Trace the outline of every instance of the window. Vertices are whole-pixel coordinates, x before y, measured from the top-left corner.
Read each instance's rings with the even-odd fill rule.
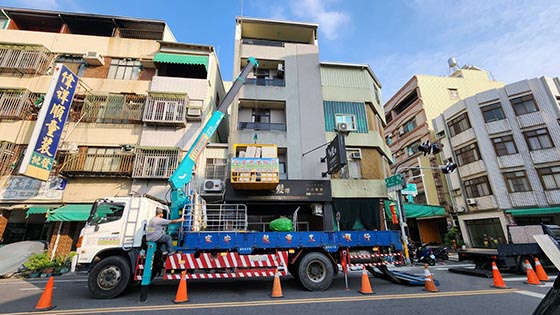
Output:
[[[551,190],[560,189],[560,166],[556,166],[554,167],[550,167],[537,169],[537,171],[541,180],[541,182],[545,190]]]
[[[418,148],[421,143],[422,142],[418,141],[411,144],[406,147],[406,151],[408,155],[409,156],[413,155],[418,152]]]
[[[402,129],[404,132],[405,133],[411,132],[413,130],[417,127],[417,125],[415,117],[405,123],[402,128]]]
[[[510,101],[515,112],[517,116],[518,116],[538,111],[538,109],[533,97],[533,95],[525,95],[525,96],[514,98],[510,100]]]
[[[386,143],[387,145],[391,145],[392,141],[391,135],[386,135],[388,136],[385,136]]]
[[[506,182],[508,189],[509,193],[519,192],[532,191],[531,187],[527,177],[526,171],[516,171],[512,172],[504,173],[504,178]]]
[[[551,138],[546,128],[543,128],[524,132],[524,135],[528,144],[530,150],[532,151],[550,148],[554,146]]]
[[[496,153],[497,157],[498,156],[510,155],[518,153],[518,151],[515,143],[512,136],[508,135],[509,136],[505,136],[494,138],[492,139]]]
[[[62,63],[78,76],[83,77],[86,68],[86,64],[82,57],[80,56],[60,56],[54,61],[57,63]]]
[[[207,179],[225,179],[226,175],[225,176],[226,169],[227,159],[219,158],[207,158],[205,177]]]
[[[390,112],[385,115],[385,119],[387,124],[391,122],[392,120],[392,116]]]
[[[450,131],[450,136],[453,137],[458,134],[470,128],[471,128],[470,122],[466,113],[461,114],[447,123]]]
[[[25,147],[17,144],[5,141],[0,141],[0,175],[9,175],[14,174],[19,167],[19,163],[21,162]]]
[[[107,79],[130,80],[137,80],[139,76],[140,69],[140,65],[141,65],[139,61],[123,59],[112,59],[111,62]]]
[[[505,236],[504,238],[503,230],[501,226],[500,218],[488,218],[490,219],[466,220],[465,221],[470,236],[473,247],[477,247],[496,248],[498,244],[507,243]]]
[[[102,224],[110,222],[116,221],[122,218],[125,206],[122,204],[109,203],[99,202],[95,207],[95,209],[92,214],[88,220],[88,224]]]
[[[448,90],[450,98],[454,100],[459,99],[459,94],[457,89],[453,88],[449,88]]]
[[[356,119],[354,115],[346,114],[335,114],[335,124],[337,125],[340,123],[346,123],[348,127],[349,130],[356,130]]]
[[[483,196],[492,195],[492,191],[489,184],[487,176],[483,176],[469,180],[466,180],[464,183],[467,197],[470,198],[482,197]]]
[[[502,108],[500,103],[498,102],[485,106],[481,107],[481,110],[484,117],[486,123],[505,119],[505,116]]]
[[[455,151],[455,153],[457,157],[457,164],[461,165],[465,165],[479,160],[481,159],[480,152],[477,143],[473,143]]]
[[[252,111],[252,122],[255,123],[263,123],[267,124],[270,123],[270,109],[262,108],[254,108]]]
[[[361,151],[359,150],[347,148],[347,165],[348,177],[346,178],[356,179],[360,179],[362,178],[361,173],[360,163]]]

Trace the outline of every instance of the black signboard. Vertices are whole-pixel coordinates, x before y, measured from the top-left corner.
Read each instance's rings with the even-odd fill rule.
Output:
[[[343,135],[338,134],[331,142],[326,149],[326,155],[328,170],[328,174],[336,173],[340,169],[347,164],[347,159],[345,145],[345,140]]]
[[[263,201],[301,202],[320,202],[331,201],[332,197],[330,180],[280,180],[275,190],[235,190],[229,181],[226,182],[226,189],[224,198],[226,202],[240,202]]]

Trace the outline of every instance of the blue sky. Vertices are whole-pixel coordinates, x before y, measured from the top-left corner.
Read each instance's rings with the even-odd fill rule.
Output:
[[[447,58],[454,56],[460,65],[471,64],[489,70],[495,79],[508,83],[545,75],[551,77],[560,76],[560,23],[560,1],[550,0],[373,0],[192,0],[175,1],[165,0],[102,0],[94,1],[72,0],[0,0],[0,6],[18,7],[157,19],[166,21],[179,42],[213,45],[217,50],[224,80],[232,80],[232,74],[235,16],[278,19],[319,24],[319,46],[321,61],[330,61],[369,64],[383,85],[383,101],[385,102],[415,74],[422,74],[443,76],[448,75]]]

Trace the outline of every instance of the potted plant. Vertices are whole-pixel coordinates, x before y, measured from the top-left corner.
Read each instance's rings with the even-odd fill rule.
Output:
[[[46,274],[52,273],[54,266],[49,257],[47,252],[42,253],[37,253],[30,255],[28,259],[24,264],[27,269],[31,271],[30,273],[30,277],[36,277],[38,272],[40,275],[41,273]]]

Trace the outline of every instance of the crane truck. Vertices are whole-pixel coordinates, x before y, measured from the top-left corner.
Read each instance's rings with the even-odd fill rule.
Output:
[[[146,196],[136,196],[100,198],[94,202],[88,221],[81,232],[77,251],[79,268],[88,272],[88,287],[94,298],[114,298],[133,286],[141,284],[141,301],[146,300],[149,283],[157,274],[166,279],[202,279],[268,277],[291,274],[306,290],[327,290],[340,269],[345,272],[355,264],[371,268],[375,267],[390,275],[387,265],[402,262],[401,252],[403,248],[399,231],[383,230],[359,230],[341,231],[334,226],[334,217],[340,220],[340,214],[333,215],[330,180],[279,180],[277,147],[273,145],[236,145],[235,156],[231,160],[231,172],[226,182],[226,196],[222,203],[210,204],[196,191],[187,191],[197,159],[217,128],[248,75],[259,64],[255,58],[250,59],[218,107],[204,126],[184,158],[168,180],[171,187],[170,205]],[[146,225],[158,208],[163,209],[169,219],[186,218],[179,226],[170,225],[168,232],[174,239],[175,253],[163,255],[155,242],[145,242]],[[252,213],[261,214],[260,218],[269,218],[265,214],[284,214],[292,219],[293,228],[283,231],[270,231],[266,219],[260,220],[260,229],[248,220]]]

